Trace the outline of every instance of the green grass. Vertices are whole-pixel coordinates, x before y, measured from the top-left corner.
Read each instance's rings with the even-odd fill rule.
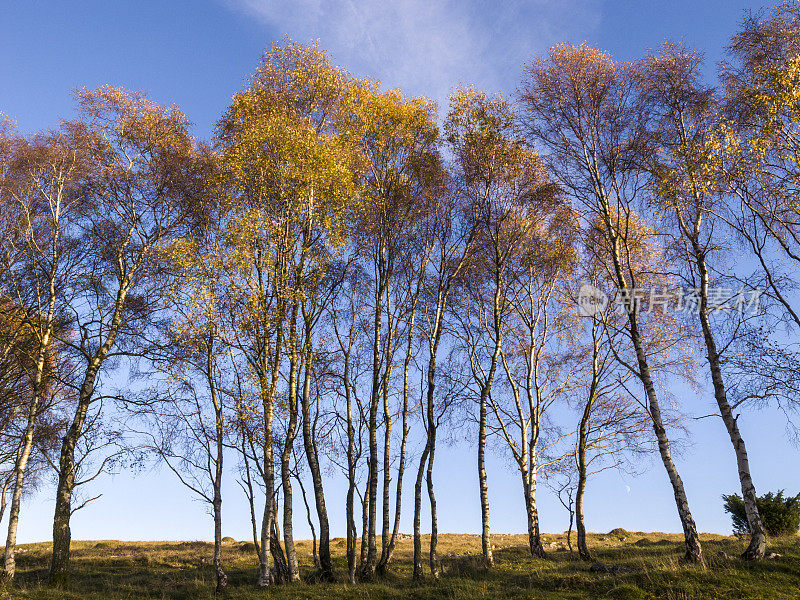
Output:
[[[371,599],[391,598],[406,599],[498,598],[527,600],[608,598],[617,600],[653,598],[672,600],[775,600],[800,598],[800,536],[771,540],[768,550],[783,556],[751,564],[737,558],[746,545],[735,538],[708,534],[702,536],[708,568],[681,563],[681,535],[617,531],[606,534],[590,534],[590,546],[599,561],[631,570],[618,575],[589,572],[589,564],[572,559],[563,545],[565,535],[545,535],[548,559],[531,559],[524,535],[493,535],[495,567],[487,573],[468,557],[479,552],[480,538],[468,535],[440,535],[439,552],[445,573],[437,583],[429,579],[415,586],[410,580],[411,539],[401,540],[390,572],[383,580],[354,586],[343,583],[321,584],[303,583],[275,588],[269,594],[254,587],[257,563],[250,543],[230,541],[224,547],[225,569],[229,576],[228,598],[330,599],[334,598]],[[71,585],[69,591],[50,589],[46,583],[50,544],[28,544],[19,547],[18,575],[13,585],[0,588],[0,598],[125,600],[134,599],[213,599],[214,576],[210,564],[212,545],[202,542],[160,542],[78,541],[73,543]],[[312,573],[310,542],[297,543],[302,575]],[[345,575],[344,540],[336,538],[331,543],[340,579]]]

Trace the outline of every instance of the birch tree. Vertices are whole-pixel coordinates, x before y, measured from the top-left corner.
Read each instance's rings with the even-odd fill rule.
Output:
[[[551,49],[548,57],[539,59],[528,65],[522,94],[526,123],[532,137],[546,149],[553,176],[574,200],[588,220],[598,219],[610,251],[608,266],[619,294],[625,294],[639,286],[636,267],[630,263],[625,233],[630,224],[627,217],[639,197],[644,183],[637,167],[640,153],[648,143],[646,119],[637,98],[635,82],[630,66],[616,63],[605,53],[591,48],[560,45]],[[645,392],[661,458],[670,480],[684,533],[687,560],[702,562],[702,550],[682,480],[675,465],[650,364],[640,320],[633,302],[628,302],[628,333],[636,354],[636,370]]]
[[[74,268],[60,293],[68,300],[63,309],[71,323],[70,336],[62,339],[80,370],[75,409],[61,444],[58,466],[50,582],[65,587],[69,581],[70,520],[76,479],[76,447],[84,434],[88,411],[98,399],[97,387],[105,368],[113,358],[138,355],[136,348],[147,342],[163,291],[159,253],[174,239],[183,235],[188,225],[198,216],[198,201],[207,186],[208,158],[188,133],[188,121],[178,109],[159,107],[142,95],[129,93],[117,87],[78,91],[80,119],[64,125],[74,143],[86,155],[87,167],[81,182],[86,195],[75,223],[81,233],[80,271]]]
[[[339,247],[346,235],[348,215],[356,198],[360,164],[346,134],[347,119],[351,113],[353,81],[347,74],[329,64],[326,55],[315,46],[306,47],[288,41],[267,51],[249,87],[238,95],[218,126],[224,176],[232,191],[231,208],[235,230],[231,230],[238,271],[233,280],[241,338],[238,344],[259,386],[263,428],[261,439],[264,483],[266,499],[261,528],[259,586],[269,585],[271,536],[275,517],[274,498],[273,418],[286,356],[290,362],[289,385],[294,385],[301,352],[296,328],[309,271],[320,268],[317,258],[325,255],[324,247]],[[314,489],[320,528],[319,556],[323,577],[332,577],[327,521],[321,478],[314,476]],[[313,452],[306,454],[312,473],[317,469]],[[296,388],[289,389],[294,405]]]
[[[670,222],[665,229],[672,234],[676,247],[676,258],[684,268],[685,278],[698,301],[697,314],[717,405],[735,453],[738,473],[751,534],[750,544],[743,556],[749,559],[763,559],[766,546],[766,534],[756,503],[757,497],[750,471],[749,458],[738,420],[728,399],[728,388],[723,368],[730,344],[721,339],[720,321],[730,321],[739,316],[737,311],[727,310],[734,294],[727,291],[722,278],[715,274],[715,266],[724,264],[727,244],[721,239],[725,232],[724,221],[715,215],[724,211],[725,198],[719,184],[718,170],[713,151],[716,136],[713,119],[715,100],[712,90],[700,85],[701,58],[692,51],[667,43],[657,55],[650,56],[644,64],[640,84],[655,113],[655,129],[661,144],[651,166],[655,200],[661,210],[670,213]],[[728,297],[719,297],[720,289]]]

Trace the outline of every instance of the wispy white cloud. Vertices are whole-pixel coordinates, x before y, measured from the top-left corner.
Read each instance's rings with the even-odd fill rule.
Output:
[[[600,0],[514,0],[509,2],[438,0],[402,0],[381,2],[372,0],[223,0],[229,6],[263,22],[277,39],[286,35],[299,41],[318,39],[335,61],[359,75],[369,75],[380,79],[386,87],[399,87],[408,93],[426,95],[442,102],[453,87],[460,84],[473,84],[491,91],[512,92],[519,78],[521,65],[536,52],[542,52],[555,43],[566,40],[580,42],[592,35],[600,22]]]

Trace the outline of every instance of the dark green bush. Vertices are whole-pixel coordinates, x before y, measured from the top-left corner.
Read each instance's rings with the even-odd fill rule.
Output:
[[[784,489],[775,494],[769,492],[757,498],[757,506],[768,536],[775,536],[795,534],[800,528],[800,495],[783,498]],[[750,533],[743,500],[738,494],[722,495],[725,511],[731,515],[735,533]]]

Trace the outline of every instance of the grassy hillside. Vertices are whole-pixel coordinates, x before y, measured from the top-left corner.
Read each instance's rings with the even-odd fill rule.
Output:
[[[480,551],[480,537],[468,535],[440,535],[440,554],[445,574],[438,583],[428,580],[419,586],[410,583],[411,539],[401,540],[391,574],[377,583],[356,585],[304,583],[277,588],[268,597],[285,599],[350,598],[358,599],[517,598],[528,600],[606,598],[624,599],[653,598],[673,600],[705,599],[744,600],[800,599],[800,536],[771,541],[768,551],[782,555],[753,565],[736,558],[746,545],[738,539],[716,535],[702,535],[708,569],[680,563],[681,535],[615,531],[609,534],[591,534],[589,543],[598,559],[610,567],[620,566],[618,574],[591,572],[590,565],[570,558],[562,535],[547,535],[545,545],[550,554],[547,560],[534,560],[529,556],[524,535],[494,535],[496,567],[488,573],[480,570],[472,556]],[[144,598],[173,599],[213,598],[214,577],[210,564],[212,545],[204,542],[157,542],[79,541],[73,543],[73,572],[70,591],[52,590],[45,585],[50,544],[21,545],[18,560],[19,576],[13,587],[0,588],[0,598],[127,600]],[[268,594],[253,587],[257,563],[251,542],[227,542],[223,557],[230,580],[227,597],[239,599],[265,598]],[[302,575],[311,573],[311,542],[297,543]],[[340,577],[345,575],[345,540],[338,538],[331,541]]]

